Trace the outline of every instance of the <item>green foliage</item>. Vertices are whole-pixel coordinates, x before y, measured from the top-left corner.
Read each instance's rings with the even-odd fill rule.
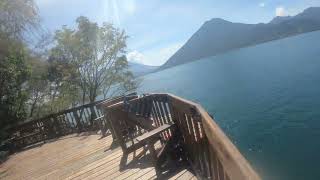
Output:
[[[0,0],[0,39],[18,39],[22,40],[24,37],[23,38],[24,33],[29,33],[34,32],[38,25],[39,21],[38,10],[33,0]]]
[[[25,83],[30,75],[30,68],[27,66],[26,61],[27,56],[25,50],[20,50],[16,51],[10,51],[8,56],[2,58],[0,62],[0,120],[1,118],[0,125],[2,127],[4,127],[12,122],[13,123],[17,121],[22,120],[26,117],[27,112],[25,104],[28,98],[28,94]]]
[[[1,0],[0,3],[0,140],[6,137],[4,129],[13,125],[18,122],[26,119],[28,112],[27,102],[29,98],[28,84],[27,82],[31,76],[31,71],[30,66],[27,61],[32,57],[30,51],[26,48],[24,35],[32,30],[36,28],[38,20],[37,9],[32,0]]]
[[[40,112],[41,112],[39,108],[36,107],[39,107],[46,102],[43,101],[48,94],[48,87],[49,83],[48,78],[48,69],[47,62],[41,60],[37,58],[32,58],[29,60],[29,64],[31,68],[31,74],[29,80],[27,81],[29,97],[28,103],[29,107],[29,118],[33,117],[33,118],[41,116]]]
[[[101,27],[96,23],[90,21],[85,17],[80,17],[76,19],[77,27],[74,29],[70,29],[64,26],[54,34],[54,42],[51,46],[50,52],[44,51],[40,53],[30,49],[30,41],[26,38],[30,34],[37,33],[39,20],[38,12],[33,0],[0,0],[0,141],[6,137],[5,129],[13,126],[19,122],[31,119],[35,119],[39,117],[78,105],[82,103],[95,101],[98,96],[103,94],[105,98],[112,95],[109,90],[113,88],[119,95],[136,89],[138,84],[131,73],[128,69],[128,64],[125,54],[127,36],[124,31],[115,28],[112,24],[104,23]],[[39,48],[48,50],[42,46],[48,43],[50,38],[43,38],[47,41],[39,41]]]
[[[92,102],[96,100],[97,96],[103,93],[108,94],[104,91],[109,91],[110,87],[119,83],[129,82],[128,80],[133,78],[133,76],[129,76],[128,69],[128,64],[124,55],[125,53],[126,43],[127,37],[124,32],[116,28],[111,24],[105,23],[100,27],[97,23],[91,22],[85,17],[79,17],[76,21],[78,25],[76,29],[71,29],[64,27],[60,30],[56,32],[55,36],[56,46],[52,49],[50,58],[52,62],[58,62],[66,65],[62,67],[69,67],[68,73],[61,73],[62,77],[74,77],[71,81],[73,85],[77,85],[82,95],[82,102],[88,101]],[[134,83],[134,81],[130,81],[130,83]],[[58,72],[64,72],[63,70]],[[60,81],[62,85],[64,83]]]

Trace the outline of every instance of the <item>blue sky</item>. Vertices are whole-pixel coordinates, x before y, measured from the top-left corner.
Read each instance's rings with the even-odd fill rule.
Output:
[[[312,6],[320,6],[320,0],[192,0],[95,0],[35,0],[39,8],[41,18],[43,24],[49,31],[53,32],[58,29],[64,24],[72,28],[75,24],[75,19],[81,15],[86,16],[91,20],[99,23],[107,21],[112,23],[119,28],[124,29],[129,36],[128,42],[127,55],[129,60],[149,65],[161,65],[185,43],[195,31],[197,31],[204,22],[213,18],[222,18],[233,22],[252,23],[268,22],[275,16],[294,15],[301,12],[306,8]]]

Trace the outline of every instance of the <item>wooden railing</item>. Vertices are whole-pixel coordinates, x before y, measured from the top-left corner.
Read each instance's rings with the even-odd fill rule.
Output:
[[[114,98],[98,101],[73,108],[56,113],[48,115],[39,119],[38,119],[23,123],[10,129],[12,148],[13,152],[29,145],[44,141],[50,139],[55,138],[74,133],[78,133],[86,131],[99,130],[101,129],[103,135],[105,135],[107,127],[107,122],[101,111],[97,106],[101,103],[106,103],[110,102],[114,103],[123,100],[123,96]]]
[[[120,102],[112,105],[106,104],[104,107],[107,116],[112,116],[112,114],[131,113],[144,117],[148,117],[153,121],[153,125],[158,127],[164,124],[174,123],[182,137],[183,145],[188,162],[191,164],[192,168],[199,179],[232,180],[258,180],[260,178],[250,165],[220,128],[204,109],[199,105],[192,102],[170,94],[149,94],[131,100],[127,103]],[[169,130],[161,134],[163,140],[170,138],[173,133]]]

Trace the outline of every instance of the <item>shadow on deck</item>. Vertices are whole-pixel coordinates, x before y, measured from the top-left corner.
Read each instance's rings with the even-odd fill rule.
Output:
[[[9,159],[0,166],[0,179],[171,179],[179,179],[177,178],[188,179],[195,178],[185,165],[185,163],[168,162],[168,169],[161,177],[157,177],[156,172],[151,160],[150,154],[142,148],[127,155],[123,155],[122,150],[113,141],[111,135],[100,139],[100,135],[92,134],[76,134],[65,136],[38,146],[24,150],[18,153],[11,155]]]

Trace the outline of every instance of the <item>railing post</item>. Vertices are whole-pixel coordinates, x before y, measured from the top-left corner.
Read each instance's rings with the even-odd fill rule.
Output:
[[[72,112],[74,117],[75,117],[75,118],[77,125],[78,131],[79,133],[82,132],[83,128],[79,117],[76,110]]]
[[[45,121],[43,122],[45,122],[44,126],[47,132],[48,139],[49,138],[54,138],[56,135],[54,129],[54,122],[52,120],[50,115],[49,117],[47,117]]]
[[[54,116],[53,119],[54,123],[53,123],[55,127],[56,131],[55,134],[56,138],[58,136],[61,136],[61,132],[59,124],[57,117],[58,116]],[[58,132],[58,135],[57,134]]]
[[[102,137],[105,137],[106,135],[107,127],[106,126],[106,122],[105,121],[107,120],[103,119],[106,117],[102,116],[96,119],[95,120],[95,121],[98,125],[101,132]]]
[[[56,126],[56,129],[58,133],[58,136],[61,136],[62,134],[60,124],[58,120],[57,116],[54,116],[53,118],[55,126]]]
[[[104,118],[103,116],[99,121],[100,130],[101,130],[102,137],[105,137],[106,135],[106,128],[107,130],[106,125],[104,122],[103,124]]]
[[[91,107],[90,105],[91,117],[90,118],[91,128],[94,129],[94,121],[93,120],[97,118],[96,111],[95,113],[95,108],[93,107],[95,107],[93,104]]]

